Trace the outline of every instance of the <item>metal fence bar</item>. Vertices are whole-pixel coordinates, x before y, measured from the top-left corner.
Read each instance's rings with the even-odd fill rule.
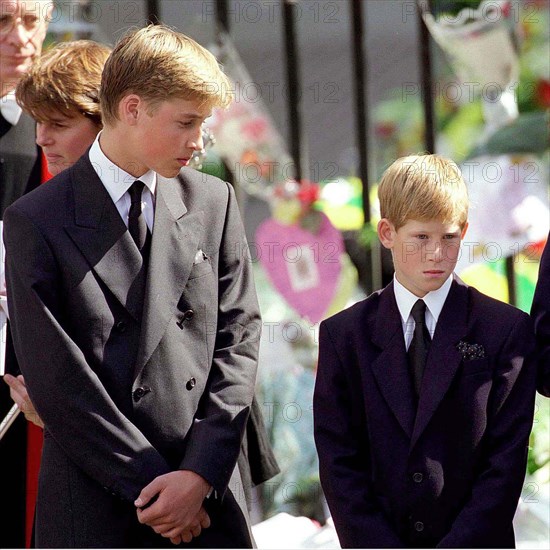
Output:
[[[228,9],[227,0],[216,0],[216,19],[217,33],[224,32],[229,33],[230,31],[229,13]]]
[[[160,9],[158,0],[146,0],[147,20],[148,23],[157,24],[161,21],[160,16]]]
[[[422,94],[425,124],[425,147],[427,152],[431,153],[435,153],[435,119],[432,83],[433,79],[430,40],[430,33],[423,19],[420,7],[417,12],[419,35],[419,50]],[[425,0],[424,5],[424,9],[431,9],[430,0]]]
[[[304,175],[303,148],[303,135],[301,109],[300,76],[297,40],[295,24],[295,14],[296,4],[295,0],[284,0],[282,5],[283,17],[286,67],[288,94],[287,105],[288,109],[289,121],[290,152],[295,164],[295,177],[299,182]]]
[[[366,34],[364,25],[363,8],[364,3],[360,0],[350,0],[352,35],[354,96],[356,113],[354,117],[356,124],[356,138],[359,160],[359,174],[362,184],[362,197],[364,220],[367,225],[371,220],[369,171],[368,164],[368,135],[369,121],[368,98],[368,74],[365,68],[366,64],[365,45]],[[379,246],[377,240],[373,241],[367,254],[370,266],[370,281],[364,281],[369,292],[382,287],[382,266]]]

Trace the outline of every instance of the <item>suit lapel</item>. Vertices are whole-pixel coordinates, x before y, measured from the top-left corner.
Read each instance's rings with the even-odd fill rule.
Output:
[[[467,286],[455,277],[438,321],[429,353],[422,383],[416,419],[411,442],[411,450],[426,427],[449,388],[453,380],[462,359],[456,345],[467,334],[468,308],[468,297]]]
[[[136,378],[155,350],[176,310],[177,305],[188,279],[203,231],[203,212],[188,213],[181,195],[182,190],[181,181],[176,178],[168,179],[158,176],[156,196],[155,215],[144,305],[144,310],[140,345],[134,374]]]
[[[411,378],[409,372],[401,319],[396,302],[392,282],[380,293],[380,299],[372,341],[383,351],[371,363],[371,368],[384,398],[407,436],[411,437],[414,423],[415,401]]]
[[[134,285],[138,284],[138,278],[142,265],[142,258],[129,233],[116,207],[85,154],[71,169],[71,180],[74,197],[75,223],[64,228],[88,261],[95,272],[119,301],[136,320],[140,320],[142,308],[140,292],[135,292]]]

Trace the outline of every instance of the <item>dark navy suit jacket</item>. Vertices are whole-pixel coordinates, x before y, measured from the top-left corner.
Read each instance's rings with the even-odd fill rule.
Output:
[[[537,387],[540,393],[550,398],[550,243],[550,234],[542,257],[539,271],[539,275],[531,312],[535,325],[535,329],[537,341],[538,361],[538,382]]]
[[[529,434],[532,426],[535,390],[534,338],[530,319],[524,312],[482,294],[455,278],[438,321],[427,363],[417,406],[408,367],[401,320],[392,285],[321,323],[319,364],[314,399],[315,439],[319,455],[321,480],[342,547],[514,547],[512,521],[524,480]]]

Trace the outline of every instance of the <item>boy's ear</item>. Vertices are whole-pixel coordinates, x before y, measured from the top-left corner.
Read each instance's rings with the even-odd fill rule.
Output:
[[[133,127],[137,122],[140,112],[143,108],[143,101],[138,95],[134,94],[130,94],[125,96],[120,100],[119,107],[119,118],[127,124]]]
[[[395,234],[396,232],[393,224],[386,218],[382,218],[378,223],[377,230],[378,236],[381,243],[384,247],[390,249],[393,247]]]
[[[466,222],[461,232],[461,240],[464,239],[466,233],[470,223]]]

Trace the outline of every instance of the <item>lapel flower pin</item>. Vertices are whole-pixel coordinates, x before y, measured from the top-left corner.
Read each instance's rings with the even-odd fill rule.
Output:
[[[468,361],[485,357],[485,350],[483,346],[479,344],[474,344],[463,341],[460,341],[456,346],[459,352],[461,353],[463,360]]]

